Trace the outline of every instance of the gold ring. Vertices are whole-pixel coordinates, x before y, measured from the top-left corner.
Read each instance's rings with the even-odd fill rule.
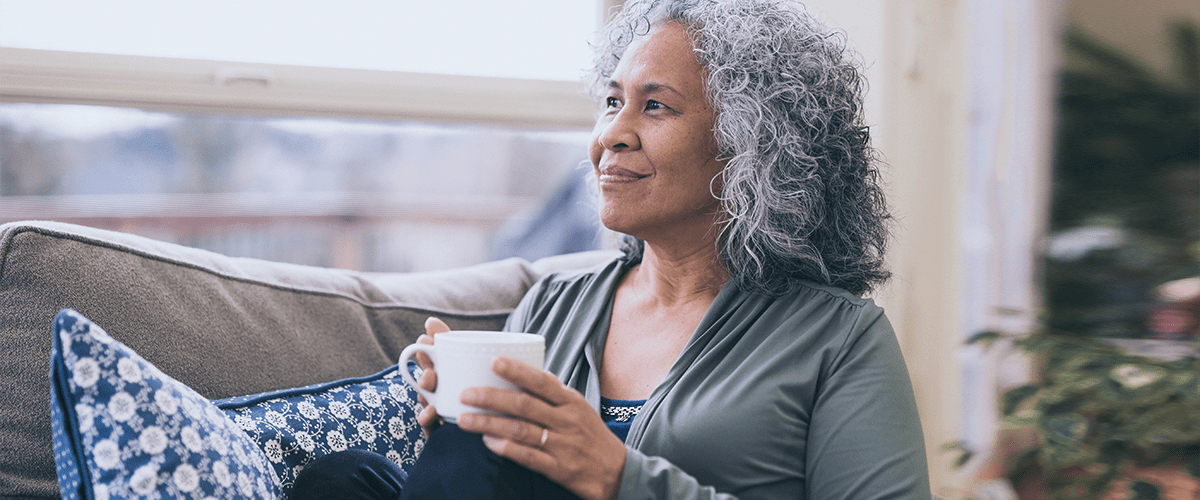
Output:
[[[544,447],[547,441],[548,437],[548,428],[543,428],[543,430],[541,436],[539,447]]]

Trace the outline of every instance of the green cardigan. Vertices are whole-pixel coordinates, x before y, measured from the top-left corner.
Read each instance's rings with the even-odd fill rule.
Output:
[[[916,499],[930,499],[924,444],[911,384],[895,335],[880,306],[838,289],[811,284],[777,299],[741,291],[730,285],[721,290],[667,376],[651,394],[630,430],[618,499]],[[591,270],[546,276],[530,290],[509,318],[506,330],[538,333],[546,337],[546,367],[599,408],[599,363],[608,329],[614,291],[629,263],[622,257]]]

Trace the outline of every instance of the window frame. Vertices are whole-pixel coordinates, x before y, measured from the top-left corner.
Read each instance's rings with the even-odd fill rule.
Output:
[[[538,80],[246,63],[0,47],[0,102],[106,105],[178,112],[211,112],[266,115],[317,116],[389,120],[412,120],[540,127],[591,127],[597,109],[580,82]]]

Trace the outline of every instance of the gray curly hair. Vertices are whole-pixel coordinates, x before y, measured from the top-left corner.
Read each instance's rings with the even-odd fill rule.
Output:
[[[688,28],[699,61],[705,69],[708,97],[716,113],[714,133],[722,159],[727,160],[719,185],[724,218],[717,250],[734,284],[748,291],[774,295],[786,293],[805,281],[831,285],[861,295],[890,278],[884,260],[891,219],[879,179],[878,160],[862,116],[864,82],[856,57],[847,49],[844,35],[820,24],[795,3],[778,0],[630,0],[593,42],[594,65],[586,80],[592,95],[600,98],[625,49],[635,37],[647,34],[654,26],[674,21]],[[644,242],[627,235],[622,248],[633,262],[640,261]]]

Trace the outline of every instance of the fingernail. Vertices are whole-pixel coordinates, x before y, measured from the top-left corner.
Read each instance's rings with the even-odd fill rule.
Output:
[[[474,415],[467,413],[462,413],[458,418],[458,425],[463,428],[470,428],[474,427],[475,422],[476,418]]]
[[[468,388],[463,390],[460,394],[460,401],[465,404],[470,405],[478,402],[479,395],[477,390],[472,388]]]
[[[502,357],[498,357],[493,360],[493,370],[496,371],[504,370],[508,368],[508,360]]]
[[[483,435],[482,439],[485,445],[494,452],[499,445],[500,439],[492,437],[493,436]]]

